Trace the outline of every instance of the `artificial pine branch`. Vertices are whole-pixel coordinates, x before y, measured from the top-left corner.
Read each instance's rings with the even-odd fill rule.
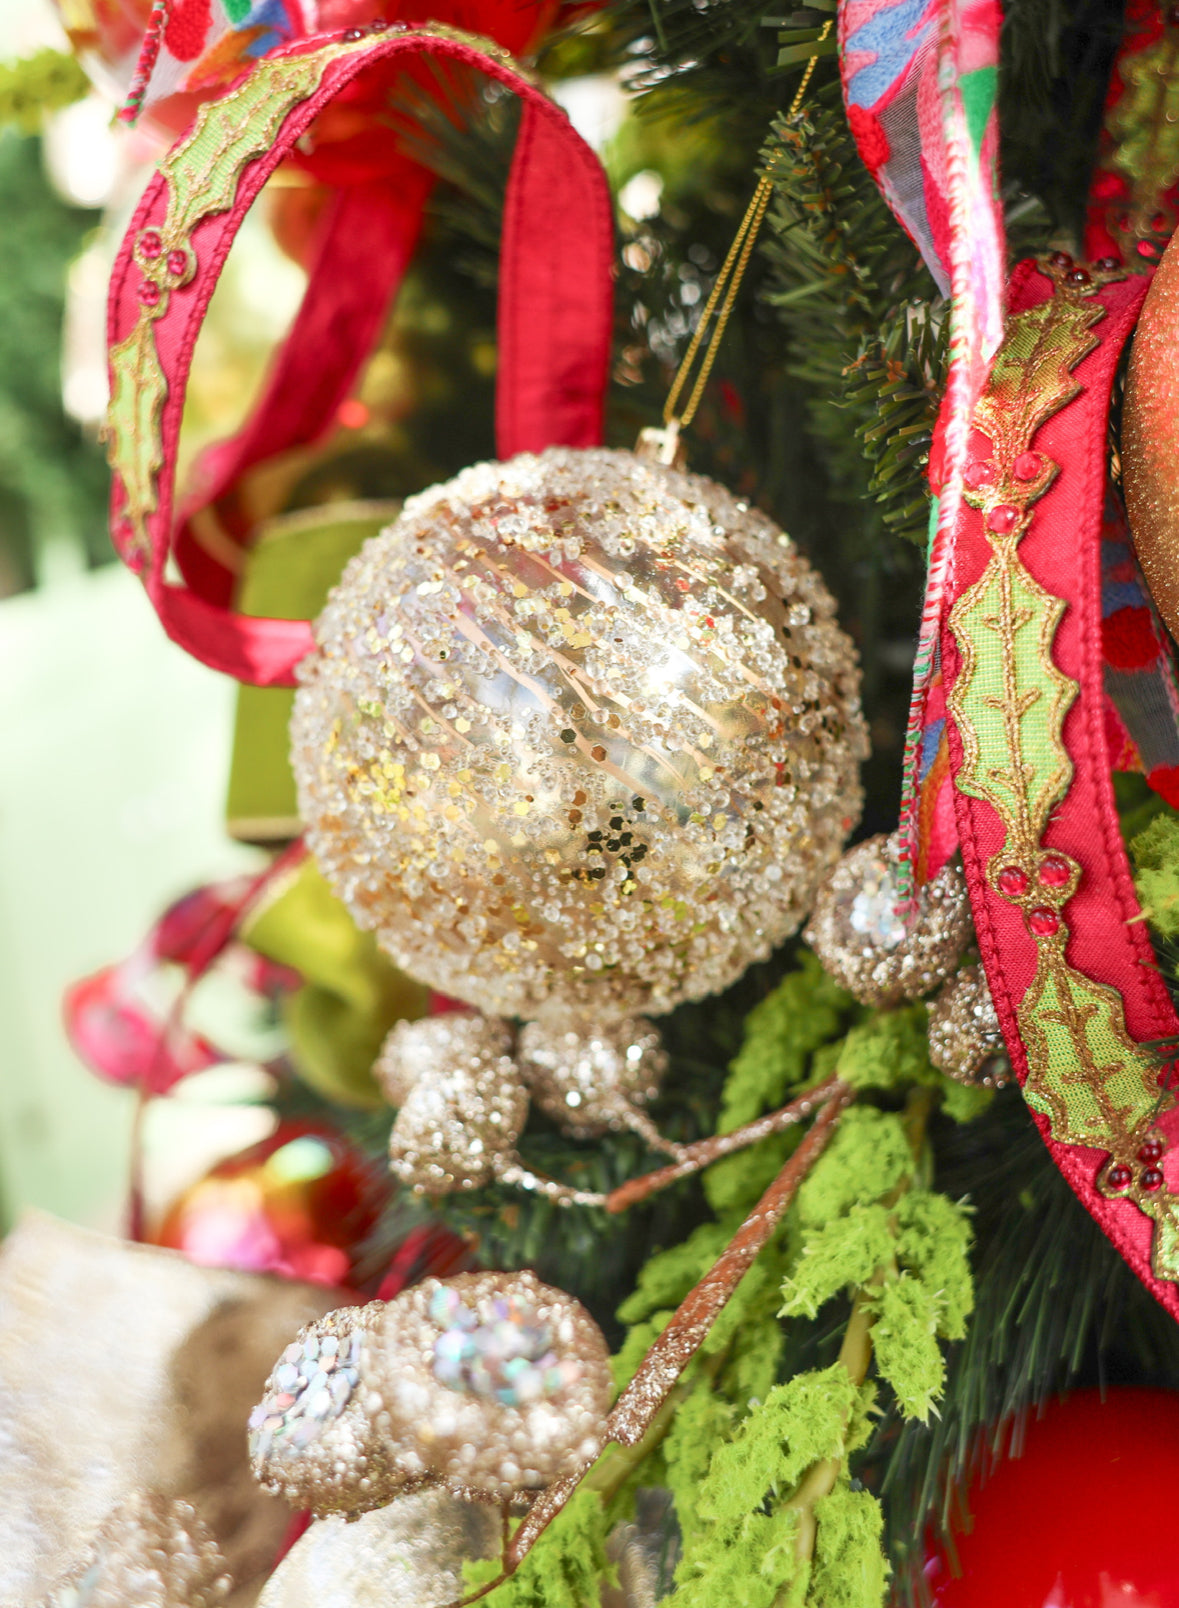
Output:
[[[788,372],[808,389],[808,429],[828,461],[832,485],[842,488],[841,499],[858,513],[864,545],[878,545],[887,529],[922,544],[929,512],[925,473],[946,358],[944,306],[855,152],[841,107],[821,104],[811,111],[776,120],[762,156],[763,168],[775,187],[769,217],[771,236],[763,249],[770,269],[764,295],[791,336]]]

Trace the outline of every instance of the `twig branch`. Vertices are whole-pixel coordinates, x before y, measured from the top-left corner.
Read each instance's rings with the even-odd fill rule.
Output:
[[[780,1222],[800,1186],[829,1141],[842,1112],[854,1096],[853,1088],[837,1080],[830,1089],[815,1122],[711,1269],[687,1295],[607,1418],[605,1440],[627,1448],[642,1440],[743,1277]],[[502,1576],[463,1601],[462,1608],[474,1602],[514,1573],[540,1536],[566,1505],[592,1464],[541,1492],[504,1553]]]
[[[833,1096],[839,1082],[838,1076],[834,1075],[779,1110],[764,1115],[728,1133],[716,1135],[681,1147],[678,1159],[671,1165],[628,1181],[606,1195],[603,1203],[607,1212],[618,1213],[647,1198],[652,1194],[732,1153],[796,1124]]]

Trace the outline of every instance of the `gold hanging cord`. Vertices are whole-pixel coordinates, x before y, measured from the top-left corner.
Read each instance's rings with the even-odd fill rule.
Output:
[[[759,182],[717,277],[669,393],[663,411],[667,444],[673,456],[678,433],[690,424],[695,415],[708,380],[770,199],[772,184],[766,175]],[[716,322],[703,357],[700,370],[683,411],[677,414],[676,408],[715,312]],[[818,58],[811,55],[788,113],[792,119],[800,109]],[[829,35],[834,22],[828,18],[815,45],[821,45]]]

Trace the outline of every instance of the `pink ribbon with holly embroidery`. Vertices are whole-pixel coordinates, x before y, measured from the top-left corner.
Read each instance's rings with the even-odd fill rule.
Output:
[[[941,645],[955,810],[980,951],[1015,1072],[1057,1166],[1125,1259],[1173,1314],[1179,1318],[1179,1112],[1168,1089],[1169,1064],[1156,1045],[1179,1040],[1179,1021],[1159,973],[1137,899],[1115,808],[1102,650],[1107,411],[1118,358],[1139,312],[1147,281],[1110,270],[1085,269],[1058,255],[1019,266],[1011,282],[1008,331],[975,411],[965,467],[966,494],[954,531]]]
[[[425,53],[478,69],[517,93],[525,104],[507,191],[500,268],[497,446],[502,457],[551,445],[588,446],[600,441],[611,335],[613,223],[608,186],[599,161],[556,106],[497,49],[442,29],[384,29],[363,36],[310,40],[263,61],[235,91],[202,107],[191,130],[172,148],[144,195],[117,259],[111,283],[108,328],[112,399],[107,425],[112,464],[112,531],[120,555],[139,573],[169,635],[204,663],[257,685],[293,685],[295,666],[314,646],[309,622],[248,618],[231,610],[232,570],[174,517],[175,465],[186,384],[196,338],[236,230],[267,179],[335,96],[355,86],[379,97],[403,65]],[[403,194],[382,205],[379,179],[340,195],[305,301],[258,413],[240,436],[203,462],[204,481],[184,508],[186,520],[250,462],[320,434],[333,416],[381,320],[409,253],[406,218],[421,198]],[[174,555],[183,580],[168,572]]]

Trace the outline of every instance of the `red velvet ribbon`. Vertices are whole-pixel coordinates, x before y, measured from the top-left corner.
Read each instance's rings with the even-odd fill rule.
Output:
[[[118,548],[138,570],[168,635],[205,664],[256,685],[293,685],[295,665],[315,646],[309,622],[245,617],[232,611],[233,571],[193,539],[191,515],[226,494],[248,467],[281,451],[313,441],[329,428],[382,324],[413,249],[428,178],[398,173],[398,186],[376,180],[341,191],[330,208],[306,298],[253,417],[240,433],[202,457],[198,479],[173,530],[176,459],[185,391],[196,340],[223,263],[242,220],[265,183],[327,104],[364,74],[374,91],[393,84],[406,62],[425,53],[476,68],[520,95],[524,108],[508,186],[500,261],[497,445],[501,458],[554,445],[588,446],[600,443],[612,324],[613,217],[608,185],[599,160],[552,101],[510,67],[462,40],[411,30],[373,34],[369,47],[326,61],[317,90],[287,115],[271,148],[245,168],[232,210],[202,220],[191,237],[198,267],[189,283],[171,292],[166,312],[154,323],[157,348],[168,386],[162,422],[164,464],[158,476],[158,506],[149,521],[150,557],[146,565],[128,552],[118,463],[112,490],[112,527]],[[144,194],[115,263],[108,303],[108,343],[126,339],[141,315],[134,245],[142,230],[162,227],[168,200],[167,181],[158,173]],[[303,41],[271,60],[306,55],[330,41],[323,37]],[[165,574],[174,552],[184,584]]]
[[[1034,447],[1061,467],[1056,479],[1040,500],[1018,551],[1027,570],[1045,589],[1068,604],[1051,646],[1052,660],[1081,689],[1064,719],[1063,740],[1075,768],[1073,782],[1045,828],[1044,846],[1072,856],[1083,868],[1078,888],[1065,908],[1068,962],[1085,976],[1113,988],[1122,996],[1127,1030],[1138,1043],[1176,1037],[1179,1022],[1157,968],[1124,847],[1115,803],[1105,721],[1101,624],[1100,532],[1106,480],[1106,435],[1111,388],[1122,349],[1135,324],[1148,281],[1135,276],[1106,286],[1098,297],[1108,314],[1092,331],[1099,343],[1072,371],[1084,389],[1038,430]],[[1024,1083],[1029,1067],[1015,1014],[1036,970],[1036,946],[1019,909],[989,885],[986,865],[1004,844],[1005,826],[991,804],[955,790],[955,810],[980,951],[1015,1072]],[[1052,1140],[1046,1117],[1034,1116],[1055,1162],[1083,1204],[1134,1270],[1172,1314],[1179,1318],[1179,1290],[1150,1272],[1151,1221],[1128,1200],[1106,1200],[1094,1185],[1107,1152]],[[980,511],[963,505],[956,533],[948,607],[979,579],[991,556]],[[1009,315],[1048,300],[1052,284],[1032,261],[1018,266],[1010,284]],[[1171,1139],[1165,1164],[1169,1189],[1179,1184],[1179,1113],[1170,1111],[1158,1123]],[[953,685],[962,665],[953,633],[944,619],[941,643],[947,684]],[[962,739],[951,717],[947,726],[954,774],[963,765]],[[990,457],[990,440],[976,429],[972,439],[972,458]]]

